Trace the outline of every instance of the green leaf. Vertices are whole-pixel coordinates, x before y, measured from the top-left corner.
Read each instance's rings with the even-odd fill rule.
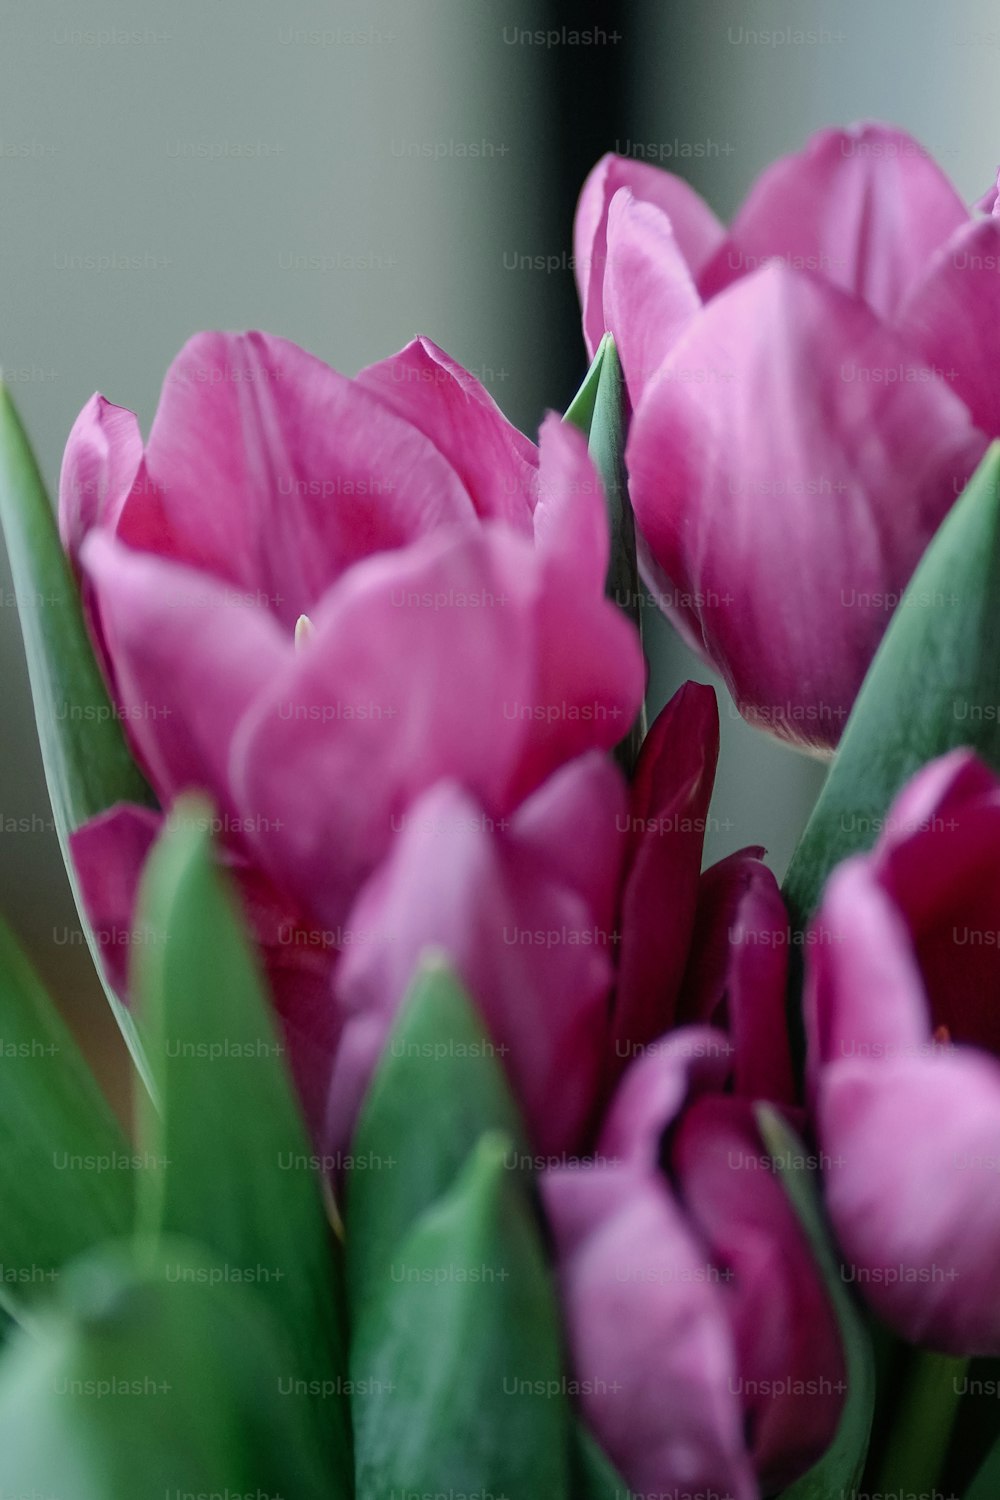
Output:
[[[7,389],[0,382],[0,515],[15,589],[44,768],[58,836],[92,956],[103,979],[99,953],[84,912],[68,846],[69,835],[89,819],[122,801],[155,806],[150,789],[133,761],[88,638],[77,588],[60,542],[54,516],[34,456]],[[108,987],[104,988],[141,1074],[146,1074],[129,1015]]]
[[[145,939],[133,970],[133,991],[161,1108],[140,1097],[138,1134],[151,1162],[140,1207],[141,1227],[150,1234],[182,1234],[209,1246],[235,1277],[252,1279],[291,1337],[302,1366],[316,1382],[336,1382],[346,1369],[341,1266],[322,1200],[323,1180],[303,1123],[264,986],[234,898],[211,853],[211,808],[197,797],[180,798],[146,865],[138,907]],[[345,1466],[349,1452],[346,1400],[326,1400],[333,1446]]]
[[[812,1172],[803,1164],[808,1154],[805,1147],[776,1110],[763,1103],[756,1110],[759,1129],[811,1248],[837,1317],[845,1356],[847,1391],[837,1432],[825,1455],[808,1471],[783,1492],[781,1500],[829,1500],[830,1496],[858,1493],[870,1441],[875,1399],[875,1365],[866,1325],[843,1280],[837,1256],[832,1247]]]
[[[0,922],[0,1300],[16,1313],[49,1291],[63,1264],[99,1240],[127,1233],[131,1225],[136,1159],[71,1035],[7,928]]]
[[[35,460],[7,388],[0,384],[0,512],[16,591],[42,752],[56,822],[62,836],[119,801],[153,803],[150,791],[132,759],[90,646],[76,586],[58,536],[52,510]]]
[[[995,1500],[1000,1493],[1000,1437],[996,1442],[965,1495],[965,1500]]]
[[[563,1376],[558,1306],[537,1223],[520,1179],[507,1167],[510,1139],[492,1133],[482,1139],[451,1192],[421,1217],[399,1248],[365,1320],[353,1372],[358,1392],[354,1403],[359,1496],[382,1497],[395,1493],[490,1492],[517,1500],[566,1500],[569,1494],[570,1415]]]
[[[610,558],[606,592],[641,634],[641,608],[642,596],[637,559],[636,527],[628,490],[624,455],[627,413],[627,400],[619,358],[612,335],[605,333],[586,379],[563,419],[578,427],[588,438],[589,451],[600,474],[606,495],[610,533]],[[618,748],[618,760],[627,774],[631,774],[646,730],[644,712]]]
[[[873,843],[894,797],[920,766],[958,746],[971,745],[996,771],[1000,770],[1000,444],[995,443],[935,536],[899,604],[859,694],[826,783],[788,873],[784,890],[794,920],[801,929],[817,905],[825,880],[837,862]]]
[[[33,1333],[13,1339],[0,1362],[0,1494],[61,1497],[74,1500],[161,1500],[170,1495],[259,1495],[290,1500],[346,1500],[351,1488],[325,1469],[313,1409],[292,1383],[290,1349],[279,1328],[249,1291],[226,1281],[226,1267],[185,1244],[164,1244],[159,1262],[140,1268],[126,1248],[112,1245],[74,1265],[64,1281],[60,1307],[47,1309]]]
[[[613,342],[610,334],[606,333],[603,337],[582,385],[565,413],[564,419],[578,428],[585,436],[589,438],[593,421],[604,358],[608,346]]]
[[[417,976],[386,1047],[359,1116],[351,1153],[357,1165],[349,1177],[346,1206],[348,1280],[355,1319],[363,1317],[374,1284],[381,1286],[401,1242],[421,1213],[450,1190],[480,1135],[493,1128],[504,1133],[524,1151],[524,1132],[497,1051],[459,982],[440,960],[432,960]]]

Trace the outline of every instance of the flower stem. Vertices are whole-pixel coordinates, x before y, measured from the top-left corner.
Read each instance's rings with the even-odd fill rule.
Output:
[[[877,1488],[883,1492],[933,1492],[946,1458],[961,1397],[962,1380],[968,1364],[967,1358],[954,1358],[926,1350],[914,1350],[907,1364],[892,1426],[885,1446]]]

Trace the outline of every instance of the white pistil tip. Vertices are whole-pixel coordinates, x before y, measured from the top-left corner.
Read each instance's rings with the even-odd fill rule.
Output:
[[[308,615],[302,614],[297,618],[294,634],[294,643],[297,650],[303,649],[314,633],[315,628]]]

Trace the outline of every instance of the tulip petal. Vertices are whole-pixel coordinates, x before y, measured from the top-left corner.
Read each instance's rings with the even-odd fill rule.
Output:
[[[808,1075],[813,1092],[824,1068],[851,1058],[888,1058],[918,1052],[929,1044],[930,1018],[921,977],[913,956],[905,921],[872,873],[868,860],[857,856],[841,864],[827,884],[821,909],[807,936],[809,963],[803,1004],[808,1043]]]
[[[812,271],[861,298],[883,317],[892,317],[908,291],[922,275],[928,260],[970,216],[951,183],[922,147],[907,133],[875,123],[818,132],[802,151],[777,161],[758,179],[734,221],[728,239],[702,277],[701,292],[707,298],[776,258],[792,269]]]
[[[653,724],[641,750],[633,783],[629,815],[632,850],[622,900],[622,941],[616,997],[614,1027],[617,1058],[635,1055],[668,1030],[672,1023],[695,920],[705,831],[719,749],[718,709],[714,689],[691,681],[682,686]]]
[[[681,1018],[719,1026],[731,1034],[734,1047],[734,1088],[742,1097],[792,1105],[796,1097],[786,1026],[789,921],[774,875],[761,861],[762,850],[750,849],[738,852],[710,868],[701,878],[690,960],[684,977]]]
[[[101,628],[115,666],[120,711],[127,734],[164,806],[183,790],[194,786],[208,792],[222,813],[235,818],[236,808],[229,782],[229,751],[236,727],[256,695],[262,692],[293,658],[290,635],[286,643],[274,619],[250,599],[212,578],[149,553],[134,551],[97,530],[91,533],[82,549],[82,561],[98,601]]]
[[[604,589],[610,554],[609,524],[604,487],[592,460],[583,434],[552,412],[545,417],[540,432],[540,463],[538,479],[538,501],[532,518],[536,548],[560,570],[571,569],[577,579],[577,589],[599,593]]]
[[[706,651],[720,667],[741,710],[755,722],[794,742],[822,750],[835,744],[896,600],[926,545],[981,455],[986,440],[971,426],[965,408],[861,303],[814,279],[775,266],[743,281],[711,302],[682,336],[645,392],[633,421],[627,453],[636,518],[659,565],[691,597]]]
[[[600,1135],[600,1151],[605,1157],[655,1175],[660,1169],[663,1141],[687,1104],[707,1091],[722,1091],[732,1070],[733,1046],[725,1033],[709,1027],[680,1027],[669,1032],[628,1069],[616,1092]]]
[[[581,1382],[583,1411],[591,1428],[631,1486],[639,1494],[715,1494],[750,1500],[759,1493],[743,1446],[740,1402],[733,1392],[737,1374],[736,1357],[719,1292],[704,1249],[689,1230],[665,1184],[654,1177],[608,1168],[577,1168],[545,1173],[542,1194],[562,1259],[561,1280],[575,1379]],[[609,1206],[608,1186],[618,1189],[630,1187],[617,1207]],[[580,1226],[589,1222],[589,1233],[579,1234]]]
[[[534,445],[505,418],[496,403],[479,381],[426,337],[420,337],[392,356],[359,372],[357,384],[369,390],[430,440],[461,479],[481,519],[504,519],[522,534],[530,534],[532,512],[537,485],[538,455]]]
[[[928,365],[941,372],[952,390],[965,402],[976,425],[991,437],[1000,436],[1000,374],[990,341],[982,332],[1000,323],[1000,219],[991,217],[964,226],[939,250],[905,300],[895,326]]]
[[[539,559],[531,547],[502,527],[463,535],[440,535],[394,555],[374,558],[352,570],[315,617],[314,638],[249,714],[233,756],[233,773],[242,803],[264,819],[265,836],[256,841],[257,854],[280,888],[294,892],[303,908],[327,926],[341,922],[362,881],[381,858],[410,802],[436,781],[453,776],[475,794],[489,817],[502,818],[564,761],[593,748],[610,749],[621,737],[641,697],[643,668],[635,635],[607,601],[569,588],[572,569],[562,560]]]
[[[932,1026],[945,1027],[952,1041],[974,1043],[1000,1055],[1000,1009],[995,1000],[1000,987],[1000,866],[996,854],[1000,841],[1000,782],[974,754],[960,749],[931,763],[914,777],[892,805],[870,866],[905,921],[930,1004]]]
[[[820,1456],[833,1436],[845,1391],[843,1358],[836,1318],[808,1244],[781,1183],[770,1169],[748,1101],[715,1096],[698,1099],[684,1115],[673,1142],[671,1163],[682,1200],[721,1271],[721,1284],[736,1337],[739,1365],[738,1389],[747,1415],[748,1440],[763,1493],[777,1493]]]
[[[611,203],[619,189],[628,187],[639,201],[650,204],[667,216],[678,246],[692,277],[697,278],[724,238],[724,229],[703,200],[683,179],[652,165],[607,153],[591,171],[582,189],[574,225],[574,257],[577,282],[584,313],[584,331],[591,360],[608,326],[604,302],[605,271],[608,258],[608,217]]]
[[[633,407],[642,391],[685,326],[702,304],[670,220],[650,203],[642,201],[626,188],[617,192],[609,208],[607,228],[607,264],[604,283],[605,320],[613,332]]]
[[[1000,1067],[994,1059],[965,1049],[945,1049],[934,1056],[902,1058],[888,1062],[851,1061],[829,1068],[822,1079],[818,1116],[821,1141],[831,1160],[826,1177],[826,1204],[857,1288],[883,1319],[909,1339],[958,1355],[1000,1355],[1000,1305],[996,1293],[996,1270],[1000,1247]]]
[[[69,845],[83,906],[97,942],[107,980],[120,1000],[127,1003],[129,990],[129,969],[133,945],[138,936],[135,927],[135,906],[139,877],[163,821],[161,814],[129,804],[119,804],[87,822],[70,835]]]
[[[576,890],[560,881],[533,847],[521,848],[514,831],[498,829],[459,787],[443,782],[414,804],[390,855],[364,888],[348,921],[359,940],[344,950],[337,978],[337,993],[345,1023],[345,1047],[331,1084],[329,1130],[332,1142],[348,1141],[355,1111],[420,960],[430,950],[442,951],[483,1017],[511,1079],[539,1151],[553,1155],[581,1149],[593,1113],[607,1035],[607,1000],[612,978],[610,944]]]
[[[69,436],[62,463],[59,487],[59,524],[62,541],[73,562],[78,566],[80,547],[88,531],[97,526],[114,529],[130,492],[137,479],[143,460],[143,446],[137,418],[131,411],[114,405],[95,393],[77,417]]]
[[[200,333],[188,342],[168,371],[146,451],[147,484],[134,490],[123,508],[118,530],[123,540],[204,569],[241,589],[258,591],[288,629],[316,603],[347,566],[377,550],[396,547],[444,523],[474,524],[474,506],[457,473],[430,440],[375,395],[287,341],[262,334]]]
[[[627,792],[622,775],[608,756],[593,752],[568,763],[548,778],[516,812],[510,822],[521,850],[532,852],[542,866],[582,897],[600,929],[607,931],[614,943],[619,935],[614,932],[622,869],[626,853]]]

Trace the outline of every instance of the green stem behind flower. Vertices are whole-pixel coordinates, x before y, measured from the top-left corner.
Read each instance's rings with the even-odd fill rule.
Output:
[[[605,591],[642,636],[642,596],[638,565],[635,521],[628,490],[624,456],[629,414],[628,400],[615,344],[610,334],[605,334],[585,381],[564,417],[587,436],[590,452],[600,474],[606,495],[610,537],[610,558]],[[626,775],[631,777],[647,729],[645,706],[616,750],[616,758]]]
[[[969,1360],[954,1358],[926,1350],[913,1350],[904,1370],[902,1389],[884,1451],[877,1489],[882,1492],[929,1493],[935,1489],[945,1461],[961,1397],[962,1380]]]

